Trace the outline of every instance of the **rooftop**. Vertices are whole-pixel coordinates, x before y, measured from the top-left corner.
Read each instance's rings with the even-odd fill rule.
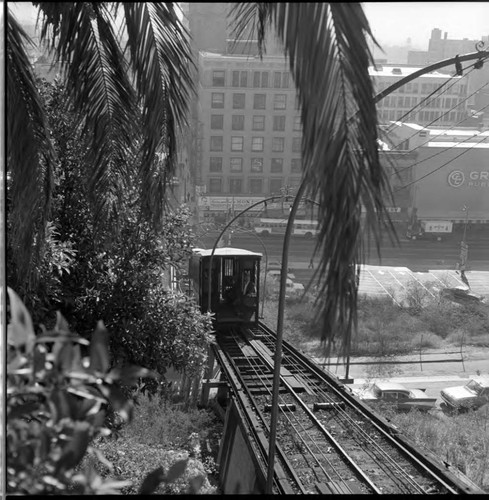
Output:
[[[250,251],[244,249],[240,249],[228,247],[223,247],[221,248],[216,248],[214,252],[214,256],[253,256],[262,257],[262,254]],[[193,253],[197,254],[204,257],[212,255],[212,249],[192,248]]]
[[[408,67],[397,65],[379,65],[376,67],[373,66],[369,67],[369,74],[374,77],[377,76],[388,77],[386,76],[395,77],[404,77],[423,69],[422,67]],[[448,74],[441,73],[436,71],[434,71],[420,76],[420,78],[442,78],[446,79],[453,78],[462,78],[458,76],[454,77]]]

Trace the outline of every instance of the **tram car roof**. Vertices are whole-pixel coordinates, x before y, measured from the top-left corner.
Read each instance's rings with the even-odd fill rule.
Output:
[[[262,253],[253,252],[248,250],[228,247],[223,247],[219,248],[216,248],[214,252],[214,256],[249,256],[262,257]],[[212,249],[193,248],[192,252],[200,256],[204,257],[211,256],[212,252]]]

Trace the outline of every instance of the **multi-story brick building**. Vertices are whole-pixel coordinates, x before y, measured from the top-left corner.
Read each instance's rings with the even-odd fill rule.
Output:
[[[262,59],[243,56],[213,54],[201,52],[199,56],[199,84],[198,99],[199,105],[198,134],[197,183],[206,196],[201,197],[200,204],[205,213],[213,213],[228,209],[240,209],[254,201],[278,193],[287,185],[292,191],[299,186],[302,171],[301,156],[301,118],[297,103],[295,88],[290,77],[287,63],[283,56],[266,56]]]

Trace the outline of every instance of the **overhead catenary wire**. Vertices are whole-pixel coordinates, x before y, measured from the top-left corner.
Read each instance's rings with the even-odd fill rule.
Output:
[[[410,186],[422,180],[440,170],[457,159],[461,156],[465,154],[475,146],[480,144],[486,140],[486,136],[483,139],[477,142],[473,143],[472,148],[468,148],[464,150],[459,154],[445,163],[429,172],[423,176],[409,183],[394,190],[395,193]],[[441,152],[444,152],[452,148],[447,148]]]
[[[450,86],[442,92],[438,94],[436,98],[449,90],[455,85],[460,83],[462,79],[467,77],[472,71],[476,69],[475,63],[467,66],[461,70],[464,71],[471,67],[472,69],[468,72],[463,74],[462,78],[458,75],[451,75],[449,79],[442,83],[441,85],[411,108],[399,118],[395,121],[402,121],[406,117],[410,115],[416,109],[423,105],[423,103],[439,92],[444,86],[448,85],[452,78],[456,78]],[[421,109],[425,108],[433,99],[426,103]],[[390,133],[392,126],[390,126],[386,133]]]
[[[460,141],[455,144],[435,153],[432,155],[412,164],[397,170],[390,175],[395,175],[400,173],[408,169],[418,165],[437,156],[444,153],[449,150],[456,148],[460,144],[466,143],[475,137],[473,135],[468,137],[462,141]],[[483,136],[485,137],[480,141],[473,144],[478,144],[486,140],[487,136]]]
[[[426,128],[433,124],[444,116],[463,104],[465,102],[473,96],[489,85],[489,81],[483,85],[476,90],[471,94],[465,98],[459,101],[457,104],[440,115],[426,125],[423,127]],[[396,145],[391,148],[391,150],[394,150],[404,143],[417,135],[419,131],[417,131],[407,138],[403,140]],[[414,149],[414,150],[408,151],[402,154],[406,154],[410,153],[421,146],[421,145]],[[458,122],[461,123],[471,117],[469,116]],[[395,120],[398,122],[401,120]]]
[[[401,153],[404,154],[410,154],[437,138],[442,136],[448,131],[454,129],[461,124],[467,120],[472,118],[472,116],[467,116],[455,124],[447,128],[443,128],[442,133],[436,135],[432,137],[425,142],[417,146],[411,150]],[[475,114],[479,113],[483,111],[489,107],[489,103],[481,108],[476,111],[475,110]],[[408,140],[413,137],[417,135],[417,133],[412,136],[405,140]],[[489,82],[486,84],[489,85]]]

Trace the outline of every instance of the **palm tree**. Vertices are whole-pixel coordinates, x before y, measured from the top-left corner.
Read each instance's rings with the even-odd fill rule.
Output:
[[[392,195],[387,177],[379,162],[378,143],[378,128],[373,85],[367,69],[374,61],[368,45],[370,40],[375,42],[360,3],[256,3],[252,4],[236,4],[232,12],[234,18],[236,39],[244,33],[259,41],[260,50],[265,50],[266,31],[273,28],[283,45],[298,94],[302,112],[302,144],[303,180],[298,196],[303,192],[309,198],[317,201],[320,227],[316,250],[320,259],[318,273],[322,286],[317,302],[318,317],[322,324],[322,338],[328,350],[338,339],[343,354],[347,354],[351,335],[356,327],[356,310],[358,283],[355,268],[364,258],[361,216],[362,204],[366,210],[366,231],[373,236],[379,252],[379,231],[384,220],[391,235],[393,228],[384,204]]]
[[[140,202],[144,213],[156,226],[160,224],[165,202],[165,188],[175,162],[177,130],[185,126],[188,103],[193,90],[191,74],[191,55],[188,34],[179,20],[175,3],[137,3],[77,2],[71,3],[33,2],[39,10],[40,44],[45,44],[61,68],[68,96],[67,103],[79,116],[79,124],[87,140],[86,165],[93,205],[95,222],[117,218],[121,201],[120,188],[127,179],[126,171],[128,152],[137,148],[140,152]],[[17,265],[24,278],[30,277],[35,248],[41,249],[45,225],[49,216],[53,163],[56,159],[49,137],[49,128],[25,49],[29,39],[9,10],[7,18],[7,158],[9,213],[12,228],[9,237]]]
[[[383,200],[390,195],[389,181],[379,163],[377,125],[374,91],[367,67],[374,61],[367,45],[372,36],[360,3],[246,3],[235,5],[234,12],[237,33],[256,33],[262,48],[266,32],[271,26],[282,40],[301,103],[303,130],[303,183],[307,196],[319,202],[320,233],[317,247],[320,254],[318,272],[324,283],[318,309],[324,323],[323,340],[330,342],[339,337],[345,348],[356,323],[357,282],[352,268],[363,259],[361,205],[367,209],[367,227],[372,230],[378,247],[379,221],[386,217]],[[98,214],[117,212],[117,185],[124,176],[120,160],[134,141],[139,143],[142,158],[140,171],[145,212],[156,224],[161,216],[166,176],[174,160],[176,128],[183,124],[191,91],[190,51],[187,34],[179,21],[173,3],[37,3],[41,21],[41,40],[46,42],[63,68],[70,103],[80,115],[80,123],[89,138],[87,160]],[[30,242],[45,219],[49,206],[51,150],[49,146],[49,133],[23,48],[26,37],[9,14],[7,40],[7,126],[8,170],[11,176],[11,215],[15,228],[12,234],[15,245],[29,257]],[[128,61],[122,56],[121,37],[114,32],[118,21],[127,37]],[[163,169],[154,157],[162,151],[166,160]],[[134,76],[134,91],[129,79],[131,71]]]

